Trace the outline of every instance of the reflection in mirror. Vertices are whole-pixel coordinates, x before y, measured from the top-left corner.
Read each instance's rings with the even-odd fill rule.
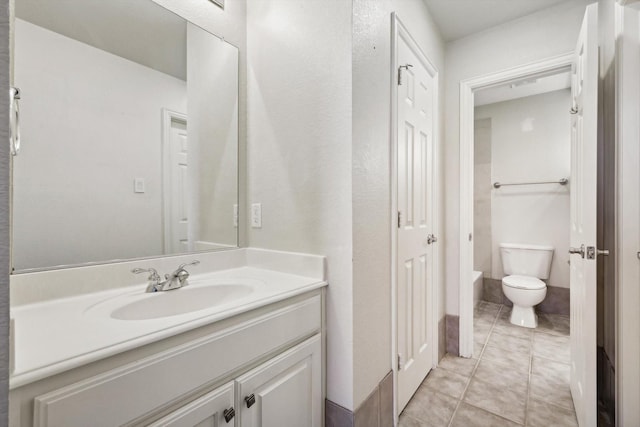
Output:
[[[149,0],[16,0],[14,63],[14,85],[21,89],[21,126],[23,146],[19,155],[13,159],[13,267],[17,271],[226,248],[237,246],[238,152],[238,49]]]

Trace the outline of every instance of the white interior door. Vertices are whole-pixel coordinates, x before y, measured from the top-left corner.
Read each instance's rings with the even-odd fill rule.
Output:
[[[168,223],[168,231],[165,243],[167,253],[181,253],[191,250],[188,237],[189,215],[189,208],[188,149],[187,126],[185,121],[173,118],[170,125],[168,146],[169,168],[165,173],[169,173],[168,186],[165,190],[165,196],[169,201],[165,219]]]
[[[433,292],[433,243],[429,235],[433,230],[433,156],[435,97],[434,92],[435,88],[434,77],[428,70],[415,47],[403,37],[398,37],[396,54],[400,77],[397,93],[397,194],[398,217],[397,242],[397,306],[398,386],[397,403],[399,412],[404,408],[433,365]]]
[[[571,355],[571,389],[579,425],[585,427],[597,425],[596,340],[596,318],[597,314],[596,299],[596,282],[597,194],[597,162],[598,56],[597,33],[597,3],[587,8],[577,44],[572,89],[576,113],[572,115],[571,227],[570,235],[572,254],[570,261]]]

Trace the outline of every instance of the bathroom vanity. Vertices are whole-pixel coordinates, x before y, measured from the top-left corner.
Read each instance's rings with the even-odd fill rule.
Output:
[[[324,259],[320,257],[246,249],[204,255],[203,258],[236,257],[239,267],[191,275],[189,286],[168,292],[145,293],[145,284],[82,294],[15,307],[12,311],[15,324],[15,367],[10,382],[10,426],[106,426],[129,425],[178,426],[211,425],[248,426],[322,426],[324,397]],[[197,301],[217,288],[229,296],[209,299],[212,306],[188,311],[190,301]],[[162,307],[179,307],[181,313],[147,310],[145,303]],[[23,291],[35,285],[37,278],[24,276]],[[232,287],[242,287],[243,293],[228,293]],[[180,298],[176,306],[161,300]],[[63,269],[52,280],[65,280]],[[99,269],[115,269],[117,265],[92,267]],[[136,311],[121,310],[131,305]],[[33,273],[43,277],[48,273]]]
[[[217,25],[229,32],[246,28],[244,12],[207,2],[67,0],[16,0],[12,28],[12,226],[10,426],[87,427],[133,425],[174,426],[324,426],[324,322],[325,262],[323,257],[238,247],[244,217],[238,166],[241,96],[240,47],[227,42],[229,34],[216,35]]]

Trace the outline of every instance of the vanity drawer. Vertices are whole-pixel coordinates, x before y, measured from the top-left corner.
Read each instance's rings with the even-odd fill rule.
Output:
[[[284,350],[296,342],[321,330],[321,298],[319,294],[290,305],[172,349],[104,373],[35,398],[34,413],[34,426],[86,427],[90,425],[95,427],[120,425],[156,412],[169,403],[176,403],[193,391],[207,384],[213,385],[235,371],[239,374],[255,365],[259,359],[280,349]]]

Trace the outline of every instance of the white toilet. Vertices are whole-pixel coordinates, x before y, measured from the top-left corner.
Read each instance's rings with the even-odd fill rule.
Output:
[[[505,276],[502,280],[502,288],[504,293],[513,304],[510,322],[515,325],[531,328],[536,328],[538,324],[537,317],[533,307],[543,301],[547,293],[546,284],[540,279],[548,279],[553,255],[554,247],[520,244],[513,244],[501,243],[500,250],[503,268]]]

